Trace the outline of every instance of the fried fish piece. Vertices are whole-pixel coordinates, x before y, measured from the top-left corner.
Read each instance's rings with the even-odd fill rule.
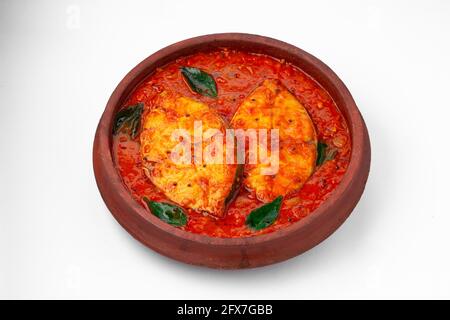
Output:
[[[243,183],[246,188],[255,192],[256,197],[263,202],[271,201],[280,195],[285,195],[295,190],[299,190],[314,171],[317,154],[317,137],[313,123],[306,110],[293,94],[288,91],[279,80],[267,79],[244,100],[237,110],[231,121],[231,126],[236,129],[279,129],[279,146],[278,153],[271,154],[269,146],[268,156],[278,156],[279,160],[278,172],[271,174],[264,173],[261,169],[268,168],[270,164],[261,163],[260,158],[256,164],[249,164],[248,159],[245,168],[245,178]],[[258,158],[261,154],[260,149],[261,145],[258,144]]]
[[[219,163],[208,163],[205,158],[201,163],[192,160],[194,155],[193,147],[194,139],[194,122],[201,121],[203,133],[202,150],[212,143],[213,136],[206,137],[208,129],[217,129],[216,134],[223,134],[223,140],[217,146],[221,144],[222,150],[214,148],[213,153],[217,151],[219,156],[225,158],[225,131],[228,126],[216,112],[205,104],[186,97],[178,97],[168,92],[162,92],[156,100],[155,105],[143,119],[143,129],[140,136],[141,145],[140,150],[144,171],[154,185],[164,192],[168,199],[184,207],[193,209],[200,212],[204,212],[217,217],[224,217],[227,207],[236,189],[233,185],[237,183],[237,164],[226,164],[224,160]],[[180,129],[186,130],[187,135],[181,135],[174,141],[173,133]],[[177,156],[183,157],[188,155],[189,149],[191,153],[186,162],[172,161]],[[189,144],[188,148],[179,147],[183,140]]]

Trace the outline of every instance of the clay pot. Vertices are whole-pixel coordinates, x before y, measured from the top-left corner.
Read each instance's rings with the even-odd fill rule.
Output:
[[[363,119],[350,93],[344,84],[332,70],[321,61],[304,51],[287,43],[261,36],[236,33],[226,33],[202,36],[185,40],[169,46],[148,57],[127,74],[111,95],[98,126],[93,147],[93,159],[96,181],[101,194],[108,208],[120,224],[134,237],[150,248],[164,255],[186,263],[215,268],[249,268],[267,265],[282,261],[300,254],[320,243],[339,227],[347,218],[361,197],[369,172],[371,152],[368,133]],[[168,225],[151,214],[133,199],[122,182],[113,162],[111,149],[112,143],[111,129],[115,112],[139,83],[157,68],[161,67],[179,57],[202,51],[213,50],[221,47],[225,47],[269,55],[276,58],[283,59],[297,66],[321,84],[334,100],[346,119],[352,139],[352,152],[350,164],[342,181],[327,200],[310,215],[292,225],[272,233],[246,238],[216,238],[187,232]]]

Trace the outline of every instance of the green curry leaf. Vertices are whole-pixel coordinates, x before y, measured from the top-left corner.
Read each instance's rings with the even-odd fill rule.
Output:
[[[329,160],[333,160],[337,152],[337,150],[333,148],[329,148],[327,144],[323,142],[318,142],[317,147],[317,156],[316,165],[319,166],[323,164],[325,162]]]
[[[184,78],[189,86],[193,91],[205,96],[213,98],[217,98],[217,89],[216,84],[213,77],[204,71],[194,67],[181,67],[180,70]]]
[[[116,134],[121,131],[125,129],[128,134],[134,139],[137,135],[140,129],[141,117],[143,111],[144,103],[138,103],[138,104],[126,107],[121,110],[116,114],[113,127],[113,134]]]
[[[238,193],[240,189],[241,185],[242,176],[244,169],[244,165],[242,164],[238,164],[237,166],[235,175],[231,189],[228,195],[225,200],[225,205],[226,207],[234,200]]]
[[[182,208],[168,203],[159,202],[153,201],[145,197],[143,199],[146,203],[151,212],[160,219],[165,222],[174,226],[178,226],[178,227],[186,225],[187,221],[187,217]]]
[[[255,209],[247,216],[246,223],[248,227],[255,230],[259,230],[267,227],[271,225],[277,218],[279,214],[280,208],[281,208],[282,196],[278,196],[275,200],[260,207]]]

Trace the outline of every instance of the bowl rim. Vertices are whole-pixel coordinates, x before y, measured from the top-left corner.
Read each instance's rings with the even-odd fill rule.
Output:
[[[106,177],[108,183],[114,186],[112,189],[117,200],[124,202],[129,213],[137,214],[147,223],[151,224],[161,230],[183,240],[196,242],[207,245],[224,246],[230,247],[262,244],[285,237],[306,227],[330,209],[335,201],[343,196],[352,185],[353,175],[364,168],[365,161],[363,152],[365,144],[369,143],[364,122],[353,98],[346,86],[332,70],[327,65],[317,58],[303,50],[288,43],[268,37],[244,33],[219,33],[199,36],[180,41],[165,47],[146,58],[127,73],[114,90],[107,103],[105,109],[99,122],[95,136],[93,157],[94,163],[94,172],[99,190],[107,206],[118,222],[134,236],[140,240],[140,236],[133,234],[110,207],[108,198],[102,189],[103,182],[99,181],[99,166],[107,172]],[[282,47],[293,52],[315,66],[336,88],[343,98],[349,111],[346,121],[349,129],[352,142],[351,156],[349,165],[341,181],[326,200],[317,208],[304,218],[290,225],[266,234],[234,238],[213,237],[182,230],[160,220],[135,200],[124,184],[120,175],[115,166],[112,154],[112,138],[111,127],[115,112],[123,100],[126,91],[132,92],[150,73],[143,77],[138,83],[134,83],[139,76],[158,61],[179,51],[192,47],[203,45],[209,41],[245,41],[264,46]],[[302,71],[321,85],[318,80],[299,67]],[[369,159],[370,157],[370,144],[369,146]]]

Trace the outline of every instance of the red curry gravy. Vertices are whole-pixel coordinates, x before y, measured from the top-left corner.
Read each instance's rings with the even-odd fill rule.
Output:
[[[152,107],[155,96],[165,90],[169,90],[202,102],[215,109],[225,119],[229,121],[243,100],[265,79],[271,78],[279,79],[304,106],[308,112],[315,126],[318,139],[337,150],[335,158],[318,167],[301,189],[285,196],[277,220],[267,228],[257,231],[248,228],[245,223],[247,215],[254,209],[263,204],[244,188],[241,188],[239,194],[229,207],[225,218],[219,219],[188,209],[188,222],[182,229],[190,232],[214,237],[233,238],[269,233],[288,226],[309,215],[327,199],[341,180],[349,164],[351,153],[351,141],[348,128],[343,116],[330,96],[320,85],[298,68],[282,60],[278,60],[265,55],[255,54],[225,49],[208,53],[199,53],[178,59],[162,68],[158,69],[134,90],[124,105],[128,106],[140,102],[144,103],[144,111]],[[147,208],[142,200],[144,196],[152,200],[169,202],[163,193],[154,186],[143,172],[139,148],[139,137],[133,140],[126,134],[120,133],[113,137],[113,154],[115,163],[124,183],[136,200]],[[180,72],[182,66],[190,66],[202,69],[212,75],[217,83],[218,97],[214,99],[194,93],[186,84]]]

